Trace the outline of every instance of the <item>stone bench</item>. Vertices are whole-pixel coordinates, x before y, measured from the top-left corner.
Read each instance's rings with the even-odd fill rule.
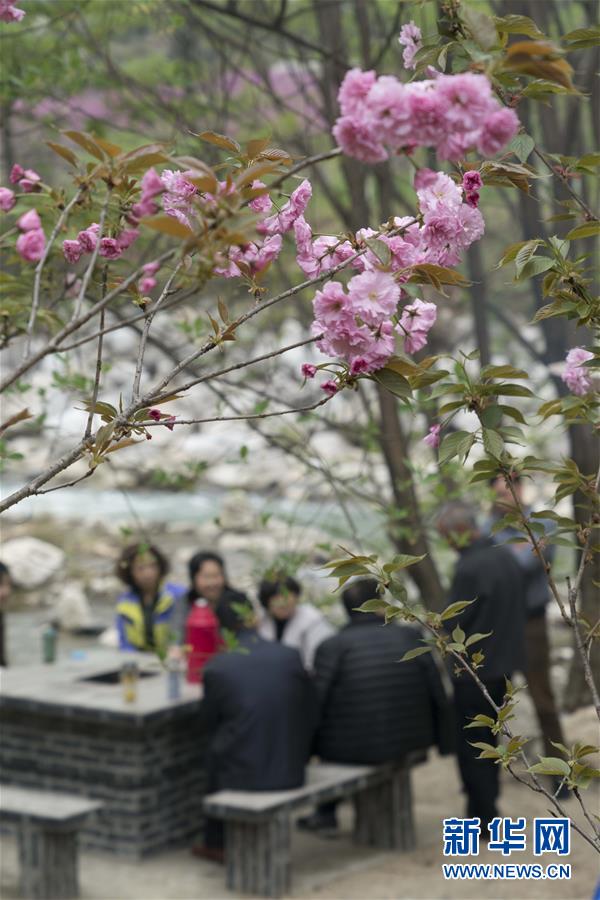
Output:
[[[79,897],[77,831],[87,818],[104,804],[74,795],[27,789],[11,785],[0,785],[0,820],[17,824],[21,892],[22,897],[43,900],[64,900]]]
[[[204,798],[204,811],[208,816],[224,820],[226,880],[227,887],[232,891],[276,898],[289,891],[291,878],[290,827],[291,813],[303,806],[351,798],[355,807],[354,839],[357,844],[382,849],[412,850],[415,844],[410,777],[410,768],[418,759],[408,758],[404,762],[379,766],[361,766],[319,763],[307,766],[306,784],[298,789],[273,792],[252,792],[223,790]]]

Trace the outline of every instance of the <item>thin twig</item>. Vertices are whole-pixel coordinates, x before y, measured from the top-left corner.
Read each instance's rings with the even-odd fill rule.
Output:
[[[168,295],[172,284],[179,271],[183,265],[183,259],[177,263],[165,284],[158,298],[147,315],[140,341],[132,390],[132,399],[134,403],[139,397],[140,386],[144,359],[148,336],[153,321],[163,302]]]
[[[85,431],[85,437],[90,438],[94,416],[94,411],[98,397],[102,368],[103,338],[102,332],[98,339],[96,366],[94,384],[89,414]],[[106,296],[107,276],[107,272],[108,268],[105,264],[102,275],[102,296]],[[100,326],[102,331],[104,326],[105,316],[105,309],[102,309],[100,316]]]
[[[60,231],[71,210],[80,199],[86,188],[80,187],[62,211],[58,218],[45,247],[43,255],[37,265],[35,271],[32,298],[32,305],[26,333],[26,338],[23,356],[23,361],[29,356],[37,314],[39,310],[41,281],[43,271],[53,246]]]
[[[83,276],[79,292],[75,302],[73,314],[69,324],[77,320],[80,314],[84,299],[98,256],[100,249],[100,245],[103,234],[108,206],[112,190],[108,189],[106,195],[100,214],[99,227],[95,246],[92,252],[91,257]]]

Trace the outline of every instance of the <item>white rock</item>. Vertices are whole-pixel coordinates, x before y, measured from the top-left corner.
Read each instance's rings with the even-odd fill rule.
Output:
[[[52,611],[52,618],[58,620],[62,629],[71,630],[92,626],[94,622],[90,605],[82,585],[74,582],[54,586],[50,593],[55,599]]]
[[[31,537],[22,537],[6,541],[2,547],[2,560],[9,567],[14,584],[27,590],[38,588],[50,581],[64,566],[66,561],[66,555],[64,551],[53,544]]]

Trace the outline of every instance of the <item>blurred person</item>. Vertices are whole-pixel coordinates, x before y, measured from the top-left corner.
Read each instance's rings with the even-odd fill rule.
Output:
[[[524,584],[526,608],[525,637],[526,664],[524,672],[544,743],[545,756],[556,756],[556,748],[552,746],[552,741],[565,744],[551,683],[550,670],[550,649],[546,610],[551,597],[545,567],[523,533],[513,526],[507,525],[491,536],[497,544],[505,544],[519,564]],[[490,517],[485,529],[488,533],[507,513],[515,510],[518,506],[504,477],[499,475],[491,483],[495,495]],[[524,502],[522,481],[518,475],[512,475],[511,482],[517,501],[527,516],[531,511]],[[543,545],[543,554],[547,565],[551,565],[555,555],[555,545]],[[545,526],[547,532],[553,530],[555,524],[548,520],[536,519]],[[506,543],[513,538],[520,538],[519,543]]]
[[[169,643],[181,641],[181,635],[176,633],[176,623],[180,615],[177,608],[183,603],[185,587],[165,580],[169,568],[167,560],[159,549],[146,543],[138,543],[125,547],[117,564],[116,575],[130,588],[118,597],[116,608],[116,624],[120,650],[133,650],[166,652]]]
[[[397,761],[413,751],[425,751],[436,744],[443,755],[453,751],[455,735],[451,700],[445,690],[442,677],[430,653],[405,662],[399,662],[406,652],[421,645],[419,631],[408,625],[384,624],[383,613],[363,613],[356,610],[367,600],[378,597],[378,582],[371,577],[351,582],[342,593],[342,602],[349,621],[337,634],[321,643],[316,652],[314,667],[314,679],[319,704],[320,718],[315,741],[315,751],[324,761],[371,765]],[[300,828],[325,834],[337,828],[336,803],[321,804],[314,813],[297,821]]]
[[[462,502],[452,502],[443,507],[437,518],[437,527],[440,533],[459,554],[451,584],[448,602],[474,601],[455,617],[444,624],[450,634],[458,624],[467,637],[476,633],[491,634],[472,648],[481,650],[485,658],[477,673],[492,699],[498,706],[502,705],[505,693],[506,679],[524,666],[525,599],[521,570],[511,552],[480,533],[473,508]],[[500,790],[499,768],[494,761],[478,759],[479,751],[469,743],[480,740],[497,746],[497,737],[487,728],[479,735],[478,728],[464,732],[465,727],[477,714],[494,715],[488,701],[468,672],[457,673],[453,665],[453,679],[457,734],[457,754],[460,772],[467,799],[467,817],[480,817],[482,838],[486,835],[489,822],[498,814],[496,805]]]
[[[191,586],[188,595],[188,601],[190,606],[199,599],[206,600],[218,619],[220,628],[235,632],[239,626],[238,616],[235,609],[236,605],[248,605],[248,599],[246,594],[233,588],[228,581],[224,560],[219,554],[209,551],[200,551],[189,560],[188,567]]]
[[[12,588],[12,583],[9,570],[5,563],[0,561],[0,667],[8,667],[8,661],[6,651],[5,624],[5,610],[9,600]]]
[[[259,587],[259,599],[265,613],[259,622],[257,630],[260,636],[267,640],[278,641],[299,651],[306,670],[312,670],[316,650],[322,641],[332,636],[335,630],[318,608],[311,604],[300,602],[301,585],[291,576],[274,576],[274,579],[263,579]]]
[[[303,785],[316,721],[316,699],[313,685],[302,664],[298,651],[273,641],[265,641],[255,631],[255,616],[253,612],[242,620],[238,617],[234,623],[238,645],[232,652],[219,654],[209,661],[204,671],[204,692],[201,708],[203,722],[209,737],[207,766],[208,778],[207,793],[225,789],[251,791],[273,791],[297,788]],[[223,823],[209,818],[205,827],[205,844],[192,848],[195,855],[215,861],[223,861]]]

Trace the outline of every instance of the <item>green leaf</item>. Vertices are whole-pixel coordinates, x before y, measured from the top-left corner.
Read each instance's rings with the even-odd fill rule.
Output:
[[[526,162],[526,161],[535,147],[535,141],[528,133],[522,133],[515,136],[508,145],[506,149],[513,152],[522,163]]]
[[[240,152],[241,148],[238,142],[222,134],[212,131],[204,131],[195,135],[204,141],[214,145],[222,149],[229,150],[236,153]]]
[[[441,621],[446,621],[456,616],[475,601],[471,600],[472,601],[458,601],[451,604],[443,610],[440,616]]]
[[[600,234],[600,222],[596,221],[591,221],[576,227],[567,233],[567,238],[572,240],[582,238],[595,236]]]
[[[504,443],[499,433],[493,429],[483,428],[483,442],[485,450],[492,456],[497,459],[500,459],[504,451]]]
[[[392,369],[385,367],[373,373],[374,374],[370,377],[391,393],[399,397],[406,397],[411,396],[412,390],[408,380]]]
[[[460,17],[462,21],[467,27],[474,41],[482,50],[487,51],[496,45],[498,41],[498,37],[496,29],[496,25],[493,18],[473,7],[462,3],[460,9]]]
[[[546,757],[540,757],[541,762],[530,767],[527,771],[534,773],[548,775],[554,775],[568,777],[571,772],[570,767],[566,761],[560,758]]]
[[[495,26],[500,33],[513,34],[524,34],[531,37],[543,37],[543,33],[539,29],[535,22],[527,16],[510,14],[502,17],[494,17]]]
[[[400,554],[395,556],[391,563],[385,565],[383,568],[385,572],[392,572],[407,568],[420,562],[425,558],[425,555],[416,556],[405,554]]]
[[[75,153],[68,148],[56,143],[50,141],[46,141],[46,144],[57,154],[66,160],[72,165],[77,166],[78,162],[78,159]]]
[[[452,636],[453,640],[460,644],[463,644],[465,640],[465,633],[460,626],[456,626],[452,632]]]
[[[442,464],[447,462],[456,456],[460,454],[468,452],[475,439],[475,435],[465,431],[457,431],[445,436],[439,449],[439,463]]]
[[[384,600],[380,598],[372,598],[362,603],[361,606],[356,608],[358,611],[366,613],[373,612],[378,612],[386,609],[390,605]]]
[[[170,216],[165,215],[152,218],[143,218],[140,223],[149,228],[171,236],[186,239],[194,236],[194,232],[186,226]]]
[[[487,633],[476,633],[468,637],[465,642],[465,646],[468,647],[477,642],[491,636],[493,632]]]
[[[490,428],[493,428],[502,422],[502,412],[499,406],[495,405],[486,408],[483,411],[480,418],[483,425]]]
[[[400,660],[400,662],[408,661],[424,654],[431,652],[431,647],[418,647],[410,650],[406,652]]]
[[[381,263],[386,266],[390,264],[391,260],[391,251],[388,245],[382,240],[375,238],[366,238],[365,243]]]
[[[492,728],[495,724],[494,719],[490,717],[483,714],[478,714],[473,718],[472,722],[463,727],[466,729],[469,728],[487,727]]]
[[[521,269],[515,281],[522,281],[533,277],[552,268],[555,264],[555,260],[547,257],[535,257],[527,262]]]
[[[522,244],[515,256],[515,268],[517,277],[519,276],[523,268],[529,260],[533,257],[542,241],[538,239],[530,240]]]
[[[510,365],[487,365],[481,371],[481,377],[486,379],[497,378],[505,378],[528,379],[529,375],[525,370],[516,368]]]

